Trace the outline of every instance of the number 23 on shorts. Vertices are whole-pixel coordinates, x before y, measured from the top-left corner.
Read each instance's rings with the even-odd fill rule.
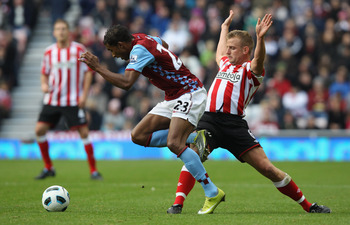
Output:
[[[177,100],[177,101],[173,109],[174,112],[178,112],[186,114],[188,113],[192,104],[193,103],[189,100],[184,101],[180,100]]]

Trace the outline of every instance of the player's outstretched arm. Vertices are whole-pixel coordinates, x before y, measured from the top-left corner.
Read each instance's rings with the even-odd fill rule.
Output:
[[[114,73],[109,70],[100,64],[99,61],[98,57],[93,54],[90,52],[85,52],[80,56],[79,61],[81,61],[87,64],[90,68],[98,73],[106,80],[115,86],[121,88],[125,90],[129,90],[136,81],[139,76],[140,76],[140,72],[132,70],[125,71],[125,74]]]
[[[216,61],[218,66],[220,66],[220,61],[223,56],[225,56],[226,48],[226,37],[229,31],[229,28],[232,21],[233,17],[234,14],[232,10],[230,10],[230,14],[228,18],[225,20],[221,26],[221,31],[219,41],[217,48],[216,55]]]
[[[267,32],[273,23],[271,14],[267,14],[263,17],[262,21],[259,17],[256,26],[256,38],[257,36],[256,47],[254,53],[254,57],[251,62],[251,71],[256,74],[259,75],[263,73],[265,56],[266,51],[265,49],[265,45],[264,38]]]

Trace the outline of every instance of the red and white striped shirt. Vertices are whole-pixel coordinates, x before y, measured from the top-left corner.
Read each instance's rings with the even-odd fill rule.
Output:
[[[210,112],[220,112],[232,114],[237,115],[244,117],[245,115],[245,109],[258,89],[263,79],[265,71],[261,76],[256,76],[250,71],[251,62],[246,62],[241,65],[232,65],[229,60],[226,56],[221,59],[219,71],[208,92],[208,98],[205,111]]]
[[[41,73],[44,75],[48,76],[49,84],[49,92],[44,94],[44,98],[43,101],[45,105],[58,106],[77,106],[79,101],[79,97],[82,93],[85,73],[90,69],[85,63],[78,61],[78,59],[82,53],[86,51],[86,49],[82,44],[75,42],[71,42],[69,48],[58,48],[57,43],[53,44],[46,48],[42,62]]]

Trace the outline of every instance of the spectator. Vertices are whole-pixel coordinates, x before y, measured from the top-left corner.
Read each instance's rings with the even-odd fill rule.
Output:
[[[125,119],[123,114],[121,110],[121,103],[119,99],[114,98],[110,100],[108,104],[107,112],[104,113],[103,117],[103,121],[102,130],[106,131],[121,130],[123,129],[125,123]]]
[[[334,95],[338,93],[342,96],[341,97],[345,99],[346,97],[350,92],[350,86],[349,82],[347,78],[349,76],[349,72],[347,68],[344,66],[340,66],[337,70],[334,76],[335,79],[333,83],[330,85],[329,90],[331,96]]]
[[[10,115],[12,104],[12,100],[10,95],[9,88],[6,82],[0,80],[0,124],[3,118],[8,118]]]
[[[17,41],[13,38],[12,33],[6,30],[0,30],[0,70],[2,71],[0,75],[0,79],[4,80],[7,84],[8,87],[10,91],[16,86],[18,85],[18,76],[17,78],[18,72],[17,73],[18,64],[18,60]]]
[[[6,2],[0,1],[0,29],[7,29],[8,27],[8,22],[9,18],[10,8],[9,6],[4,3]]]
[[[315,120],[315,125],[319,128],[326,128],[328,119],[327,112],[328,96],[329,98],[328,90],[325,86],[324,84],[324,80],[319,77],[313,80],[313,82],[312,89],[308,91],[308,109],[312,117],[313,116]]]
[[[17,41],[17,48],[19,55],[20,62],[21,60],[25,51],[28,39],[31,33],[31,31],[34,26],[35,22],[34,20],[36,12],[35,11],[35,7],[33,7],[34,3],[30,0],[24,1],[26,0],[13,0],[13,5],[11,9],[9,17],[9,21],[11,25],[13,30],[13,34]]]
[[[53,27],[53,25],[57,19],[64,19],[64,17],[71,5],[70,0],[47,0],[50,6],[49,13],[50,11],[51,19],[51,24]]]
[[[329,99],[328,119],[328,124],[327,128],[332,130],[339,129],[345,129],[346,118],[346,114],[344,110],[344,103],[340,94],[334,94],[336,95],[332,95]]]
[[[112,13],[110,10],[112,9],[107,8],[107,5],[106,0],[97,0],[96,3],[95,7],[90,11],[89,15],[93,17],[94,21],[95,32],[103,28],[108,28],[112,23]]]
[[[284,63],[279,63],[277,66],[276,70],[273,74],[273,77],[267,81],[267,92],[269,92],[271,90],[276,90],[278,94],[282,97],[283,97],[285,93],[289,92],[291,88],[291,82],[285,77],[286,75],[286,68]]]
[[[181,25],[180,21],[174,21],[170,22],[169,27],[164,33],[162,36],[162,40],[163,39],[167,42],[169,46],[169,50],[170,50],[176,54],[179,55],[183,50],[188,43],[191,37],[187,27],[181,27]]]
[[[151,20],[151,26],[152,28],[156,28],[159,32],[162,36],[167,29],[169,25],[170,21],[170,14],[169,9],[165,4],[163,1],[158,1],[158,8],[155,8],[155,14],[152,15]]]
[[[193,41],[195,45],[199,40],[202,34],[204,34],[204,33],[206,29],[206,22],[203,16],[203,13],[201,9],[199,8],[194,8],[191,13],[191,16],[189,22],[189,30],[192,35]]]
[[[308,101],[308,98],[307,94],[298,87],[299,86],[293,85],[289,92],[285,93],[282,98],[282,102],[283,106],[286,110],[289,110],[296,119],[297,124],[299,128],[304,128],[306,125],[306,119],[308,115],[307,105]]]
[[[283,116],[283,120],[282,124],[281,129],[298,129],[298,127],[296,123],[295,118],[289,110],[287,110]]]
[[[301,51],[303,46],[303,43],[301,39],[297,36],[293,30],[289,29],[285,29],[283,32],[283,36],[280,38],[278,43],[280,49],[288,50],[292,56],[297,57]]]
[[[191,73],[196,74],[196,75],[202,82],[205,78],[204,75],[204,71],[198,57],[195,56],[191,54],[191,52],[189,48],[185,48],[179,56],[179,57],[182,61],[187,67],[191,72]]]
[[[145,0],[141,0],[133,7],[132,12],[132,17],[134,18],[138,17],[142,17],[143,18],[145,22],[146,28],[150,28],[148,27],[151,21],[152,11],[152,7],[149,1]]]

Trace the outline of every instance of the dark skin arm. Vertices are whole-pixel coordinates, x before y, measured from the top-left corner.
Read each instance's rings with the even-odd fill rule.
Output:
[[[129,90],[136,81],[140,75],[141,73],[137,71],[131,70],[125,71],[125,74],[116,73],[112,72],[100,64],[99,61],[98,57],[93,54],[90,52],[86,52],[81,55],[81,56],[79,60],[85,63],[92,69],[98,73],[106,80],[115,86],[125,90]]]
[[[99,61],[98,57],[93,54],[90,52],[84,52],[79,59],[79,60],[85,63],[92,69],[98,73],[106,80],[115,86],[125,90],[129,90],[137,80],[141,73],[137,71],[131,70],[129,70],[125,71],[124,75],[119,73],[115,73],[102,66]],[[116,49],[129,49],[130,52],[132,47],[129,43],[121,42],[119,47],[113,46],[109,46],[111,52],[112,51],[113,56],[116,57],[117,55],[117,50],[113,50]],[[168,45],[163,39],[162,42],[162,46],[168,49]]]

